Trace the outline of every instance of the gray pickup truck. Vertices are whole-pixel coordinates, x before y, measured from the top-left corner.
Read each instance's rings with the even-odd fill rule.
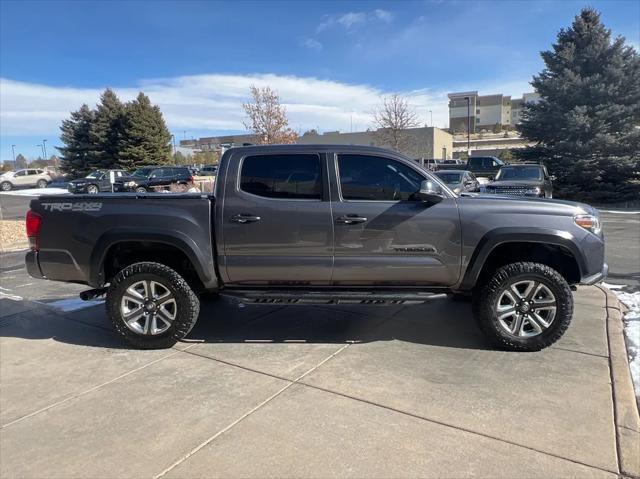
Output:
[[[603,236],[597,211],[584,204],[549,200],[504,198],[496,195],[457,196],[430,172],[400,154],[372,147],[313,145],[233,147],[222,156],[214,195],[108,194],[66,197],[46,195],[32,201],[27,217],[27,232],[32,246],[26,257],[27,270],[34,277],[89,285],[92,289],[80,294],[85,300],[106,293],[106,311],[116,330],[135,348],[167,348],[189,334],[199,315],[199,294],[228,295],[250,303],[302,304],[315,303],[399,304],[429,301],[449,294],[471,297],[475,316],[482,331],[501,348],[523,351],[539,350],[557,341],[568,327],[573,313],[572,285],[597,283],[606,276]]]

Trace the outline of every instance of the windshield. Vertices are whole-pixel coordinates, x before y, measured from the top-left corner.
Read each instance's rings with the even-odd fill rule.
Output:
[[[148,177],[155,168],[142,168],[135,171],[132,176],[143,177]]]
[[[85,177],[87,178],[96,179],[100,178],[103,174],[103,172],[99,170],[92,172]]]
[[[435,174],[445,183],[448,184],[452,184],[459,183],[461,180],[461,174],[459,173],[443,172],[439,172]]]
[[[515,180],[542,180],[541,168],[537,166],[532,166],[530,167],[504,167],[500,169],[495,179],[496,181]]]

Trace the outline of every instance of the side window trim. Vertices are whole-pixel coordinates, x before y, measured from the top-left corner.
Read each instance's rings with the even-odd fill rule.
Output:
[[[337,188],[338,200],[345,203],[354,202],[388,203],[397,203],[403,200],[372,200],[350,199],[344,199],[342,192],[342,184],[340,176],[339,159],[341,155],[357,154],[359,153],[347,153],[337,151],[334,155],[334,160]],[[396,162],[412,170],[424,180],[433,180],[429,175],[425,176],[424,172],[408,165],[394,158],[386,156],[363,153],[363,155],[375,157]]]
[[[236,194],[243,195],[247,195],[253,198],[259,198],[260,200],[281,201],[316,202],[328,201],[326,190],[327,191],[325,176],[326,176],[326,168],[325,167],[326,161],[321,153],[305,153],[301,152],[299,153],[291,153],[249,154],[241,157],[237,169],[234,188]],[[247,158],[255,156],[286,155],[307,155],[317,157],[319,162],[321,176],[320,178],[322,190],[321,198],[277,198],[258,195],[244,190],[241,187],[242,172],[244,163]]]

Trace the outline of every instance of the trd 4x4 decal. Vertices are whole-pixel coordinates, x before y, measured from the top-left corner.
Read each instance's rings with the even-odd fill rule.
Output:
[[[100,202],[82,202],[78,203],[64,202],[54,203],[42,203],[43,208],[47,211],[51,211],[52,212],[56,211],[60,212],[64,211],[83,212],[93,212],[100,211],[103,204]]]

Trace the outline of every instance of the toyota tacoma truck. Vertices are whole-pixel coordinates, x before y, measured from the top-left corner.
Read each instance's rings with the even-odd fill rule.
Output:
[[[603,235],[597,210],[583,204],[545,199],[510,198],[497,195],[457,195],[432,173],[398,153],[371,147],[319,145],[276,145],[233,148],[223,154],[213,195],[119,194],[45,196],[32,200],[26,223],[31,249],[26,256],[27,271],[34,277],[89,285],[81,297],[87,299],[106,294],[106,312],[117,332],[135,348],[169,348],[188,334],[198,318],[200,294],[233,296],[245,302],[287,305],[317,303],[395,304],[425,302],[450,294],[471,297],[474,315],[482,331],[499,347],[520,351],[541,350],[560,338],[572,320],[574,284],[594,284],[606,276]]]

